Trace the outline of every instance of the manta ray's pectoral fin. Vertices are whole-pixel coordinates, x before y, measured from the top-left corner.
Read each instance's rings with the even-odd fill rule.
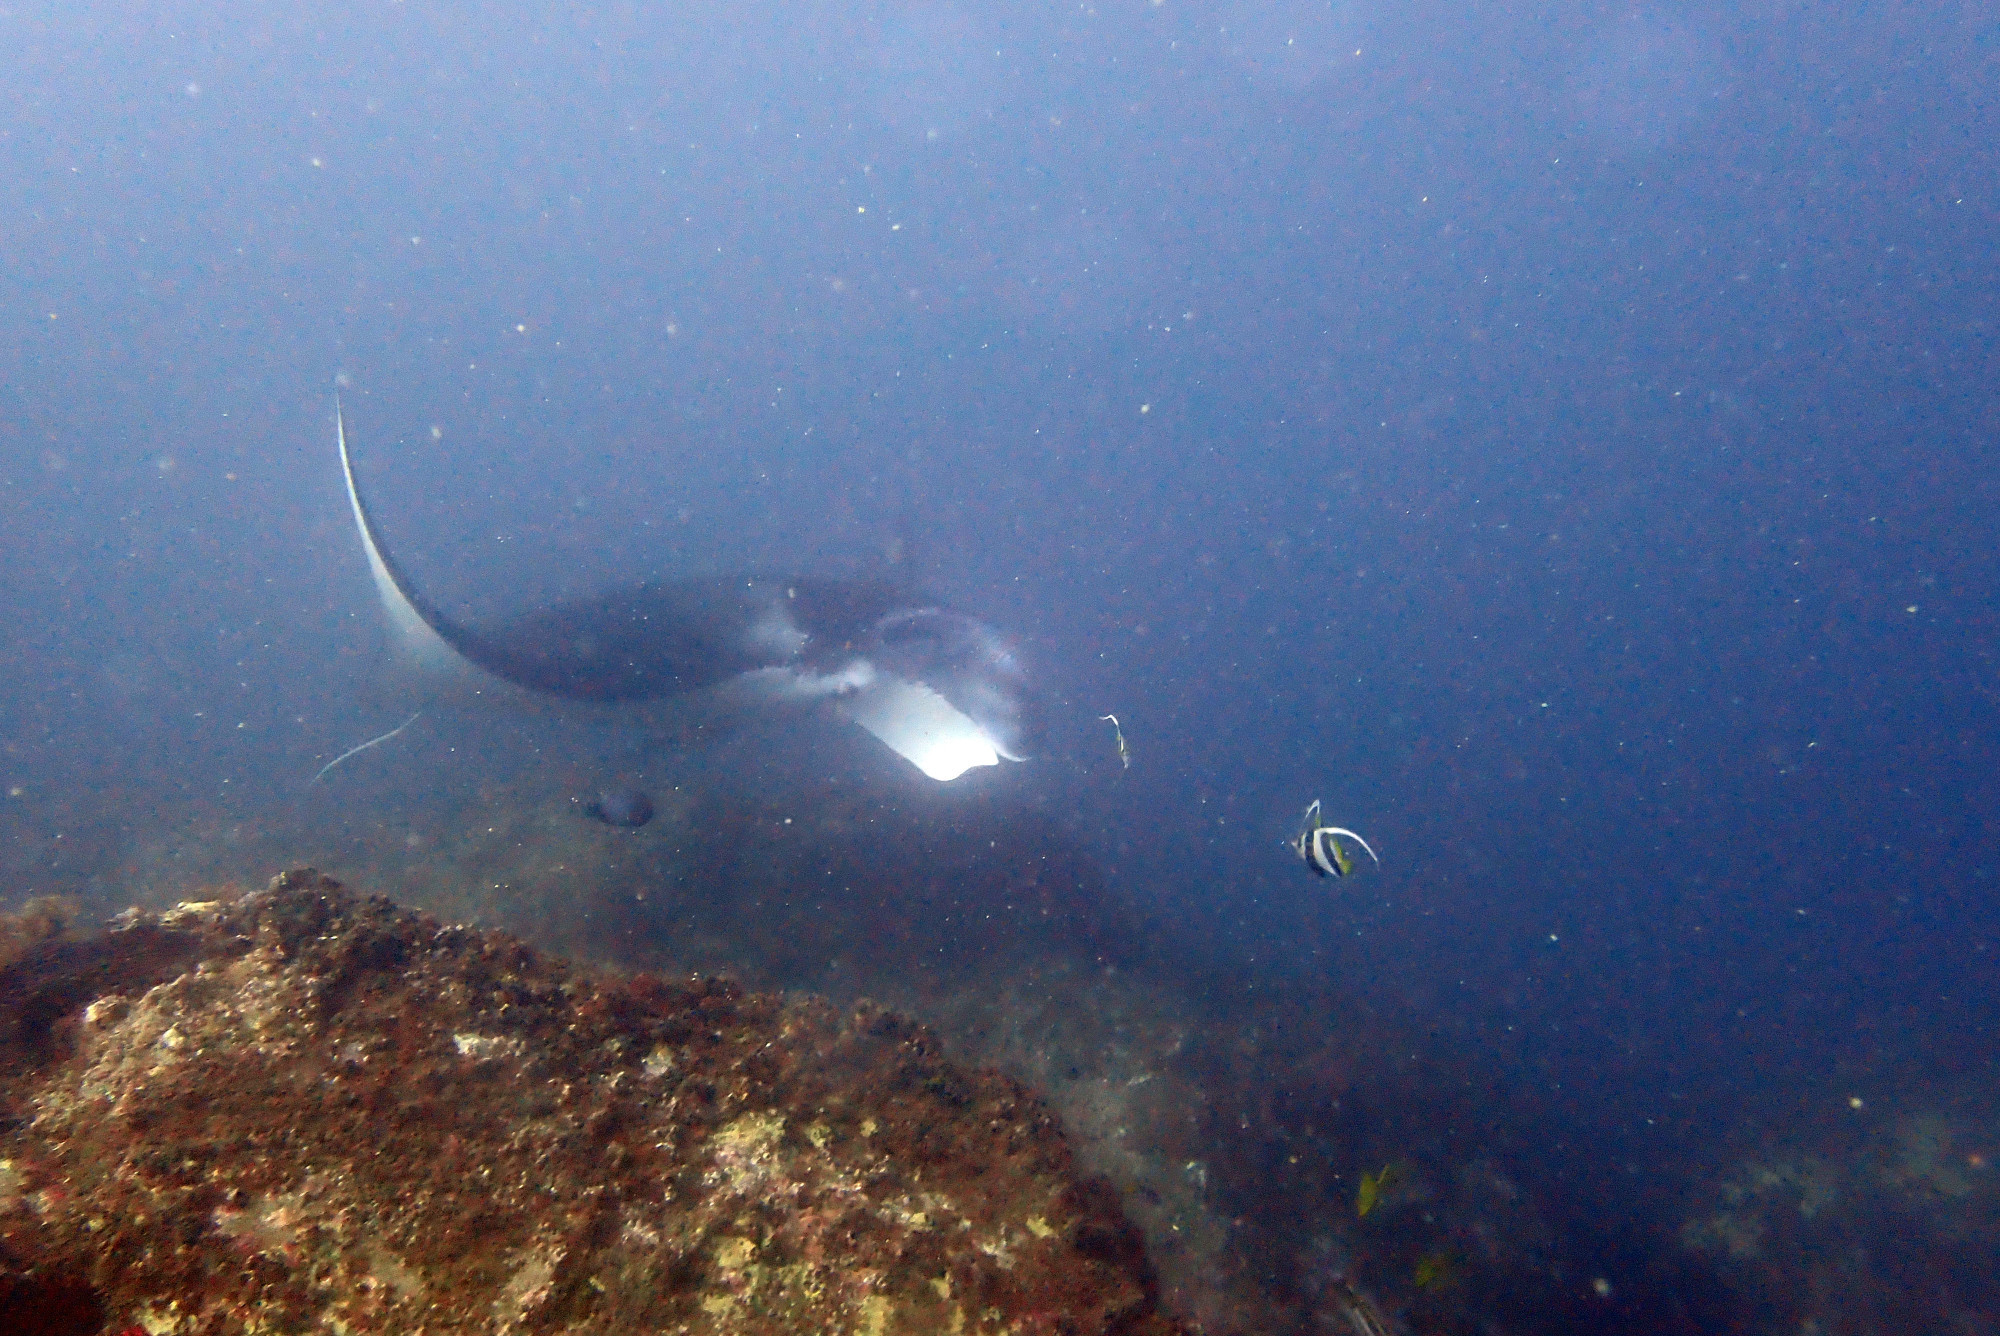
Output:
[[[441,634],[434,623],[436,617],[421,604],[376,533],[369,511],[358,487],[350,455],[341,405],[336,397],[336,431],[344,485],[371,574],[389,626],[391,640],[398,660],[415,671],[430,692],[483,694],[504,689],[504,683],[466,657]]]

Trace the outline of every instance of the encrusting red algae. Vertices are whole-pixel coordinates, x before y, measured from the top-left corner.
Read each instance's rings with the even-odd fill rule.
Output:
[[[86,933],[38,922],[0,967],[0,1336],[270,1332],[539,1332],[1170,1333],[1140,1241],[1109,1189],[1077,1172],[1057,1121],[1033,1093],[1003,1076],[954,1067],[922,1027],[865,1003],[844,1017],[823,1002],[747,994],[725,981],[585,974],[500,934],[446,926],[302,869],[239,901],[190,903]]]

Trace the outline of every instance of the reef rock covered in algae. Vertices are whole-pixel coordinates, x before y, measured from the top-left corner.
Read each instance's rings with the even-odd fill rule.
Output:
[[[0,962],[0,1308],[41,1333],[318,1331],[539,1332],[1168,1333],[1140,1242],[1109,1191],[1077,1174],[1057,1123],[1034,1095],[1002,1076],[955,1069],[921,1027],[865,1004],[844,1018],[824,1003],[746,994],[726,982],[584,975],[503,935],[448,927],[302,870],[237,903],[189,903],[87,935],[24,927]]]

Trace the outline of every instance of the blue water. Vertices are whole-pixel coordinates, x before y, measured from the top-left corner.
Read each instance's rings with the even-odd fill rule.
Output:
[[[0,10],[0,594],[8,669],[0,684],[0,894],[144,898],[114,871],[162,831],[284,825],[316,767],[408,714],[372,681],[381,632],[330,457],[335,378],[401,556],[441,602],[496,613],[636,575],[754,568],[896,569],[1021,638],[1058,702],[1049,754],[981,781],[1072,840],[1174,968],[1255,987],[1323,990],[1393,1010],[1558,1147],[1521,1171],[1573,1186],[1579,1218],[1620,1200],[1670,1250],[1677,1202],[1774,1141],[1839,1151],[1948,1110],[1965,1193],[1937,1183],[1854,1229],[1884,1247],[1933,1206],[1993,1219],[2000,874],[2000,596],[2000,14],[1972,5],[1415,6],[1145,0],[1107,5],[216,6],[16,3]],[[1318,883],[1281,846],[1311,798],[1382,853],[1382,869]],[[493,766],[531,767],[565,745],[557,728],[518,748],[489,732]],[[1985,1272],[1926,1290],[1995,1320]],[[469,749],[422,760],[454,792],[481,783]],[[1116,712],[1131,750],[1126,771],[1100,714]]]

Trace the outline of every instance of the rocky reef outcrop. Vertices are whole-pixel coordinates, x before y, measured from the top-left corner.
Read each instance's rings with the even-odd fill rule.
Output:
[[[502,934],[445,926],[304,870],[248,897],[127,915],[107,929],[75,932],[50,913],[0,924],[0,1331],[12,1336],[318,1331],[539,1332],[1168,1333],[1140,1238],[1107,1188],[1077,1172],[1057,1121],[1033,1093],[1003,1076],[954,1067],[922,1027],[866,1003],[843,1015],[821,1001],[749,994],[726,981],[583,973]]]

